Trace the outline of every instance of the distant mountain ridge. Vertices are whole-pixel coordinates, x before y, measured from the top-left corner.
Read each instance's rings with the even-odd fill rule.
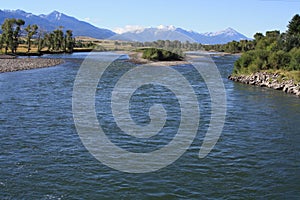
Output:
[[[35,15],[31,13],[28,13],[22,10],[0,10],[0,23],[2,24],[6,18],[18,18],[22,19],[26,22],[25,26],[28,24],[36,24],[43,30],[48,32],[52,31],[56,29],[60,26],[64,27],[63,30],[70,29],[73,31],[74,36],[87,36],[99,39],[106,39],[116,34],[113,31],[106,29],[96,27],[86,22],[82,21],[70,16],[64,14],[57,11],[54,11],[47,15],[41,14],[43,15]]]
[[[187,41],[191,42],[195,42],[203,44],[224,44],[232,41],[249,40],[249,38],[233,29],[234,28],[228,28],[224,30],[216,32],[199,33],[194,31],[188,31],[181,28],[177,28],[173,26],[160,26],[156,28],[151,27],[142,29],[128,31],[120,34],[115,35],[110,39],[120,40],[124,40],[144,42],[149,42],[159,40],[178,40],[183,42]]]
[[[18,18],[22,19],[26,22],[25,27],[29,24],[37,24],[40,30],[50,32],[62,26],[64,30],[71,29],[74,36],[86,36],[98,39],[122,40],[129,41],[148,42],[160,40],[178,40],[184,42],[188,41],[191,42],[195,42],[203,44],[224,44],[236,40],[236,41],[249,39],[244,35],[231,28],[216,32],[200,33],[194,31],[190,31],[172,26],[165,26],[161,25],[157,27],[142,28],[138,28],[135,30],[125,31],[120,34],[117,34],[110,30],[96,27],[88,23],[62,13],[57,11],[54,11],[47,15],[43,14],[37,15],[20,10],[0,10],[0,24],[2,24],[6,18]]]

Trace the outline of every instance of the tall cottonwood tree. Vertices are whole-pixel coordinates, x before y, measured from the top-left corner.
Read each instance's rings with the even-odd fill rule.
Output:
[[[53,32],[54,36],[53,40],[54,44],[53,46],[55,51],[64,50],[64,34],[62,30],[60,29],[55,30]]]
[[[16,19],[6,19],[2,25],[1,27],[2,31],[2,37],[3,45],[5,49],[5,54],[6,54],[9,48],[13,49],[13,28],[14,20]]]
[[[3,38],[1,33],[0,38],[0,49],[2,53],[3,43]]]
[[[65,48],[66,48],[68,52],[72,53],[73,51],[74,46],[75,42],[73,36],[72,30],[68,30],[66,31],[65,42]]]
[[[19,43],[19,39],[20,35],[21,27],[22,26],[25,24],[25,21],[21,19],[15,19],[14,23],[13,34],[13,46],[12,53],[16,53]]]
[[[26,36],[27,40],[27,52],[30,52],[31,48],[31,40],[34,35],[37,34],[38,26],[34,24],[35,25],[30,26],[32,25],[29,25],[24,29],[27,33],[27,38]]]
[[[4,22],[1,27],[2,31],[2,38],[3,44],[5,48],[5,52],[6,54],[9,48],[13,54],[14,53],[15,53],[19,44],[19,39],[21,28],[21,26],[25,24],[25,21],[21,19],[7,18]]]

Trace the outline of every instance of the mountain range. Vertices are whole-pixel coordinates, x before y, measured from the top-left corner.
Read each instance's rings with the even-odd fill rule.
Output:
[[[48,32],[52,31],[62,26],[64,31],[65,30],[69,29],[73,31],[74,36],[85,36],[92,37],[100,39],[105,39],[117,34],[112,31],[107,29],[105,29],[96,27],[86,22],[82,21],[70,16],[64,14],[57,11],[54,11],[47,15],[35,15],[31,13],[28,13],[22,10],[0,10],[0,23],[2,24],[6,18],[15,18],[22,19],[26,22],[25,26],[28,24],[37,24],[39,27],[39,29]]]
[[[52,31],[62,26],[64,30],[68,29],[73,30],[74,36],[86,36],[99,39],[122,40],[143,42],[161,40],[174,40],[194,42],[205,44],[223,44],[234,40],[236,41],[249,39],[244,35],[231,28],[216,32],[200,33],[194,31],[190,31],[172,26],[164,26],[162,25],[157,27],[141,28],[124,32],[119,34],[107,29],[99,28],[88,23],[77,19],[76,18],[57,11],[54,11],[46,15],[45,14],[37,15],[20,10],[0,10],[0,24],[2,24],[6,18],[15,18],[22,19],[26,22],[25,26],[28,24],[37,24],[40,30],[48,32]]]
[[[120,34],[113,35],[110,39],[120,40],[137,41],[142,42],[162,40],[178,40],[183,42],[187,41],[191,42],[195,42],[203,44],[224,44],[232,41],[249,40],[246,36],[238,32],[232,28],[228,28],[224,30],[216,32],[200,33],[193,31],[188,31],[181,28],[177,28],[173,26],[166,26],[161,25],[155,28],[152,27],[128,31]]]

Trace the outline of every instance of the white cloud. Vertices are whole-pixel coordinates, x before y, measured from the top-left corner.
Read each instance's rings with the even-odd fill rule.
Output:
[[[152,28],[150,27],[145,27],[138,25],[126,25],[126,26],[122,28],[123,27],[117,27],[113,29],[113,31],[119,34],[121,34],[127,32],[134,32],[138,33],[141,32],[147,28]],[[176,28],[175,26],[171,25],[167,26],[163,25],[160,25],[156,27],[157,29],[164,30],[175,30]]]
[[[127,32],[140,32],[144,30],[145,28],[145,27],[137,25],[126,25],[126,26],[122,28],[120,27],[114,28],[113,31],[119,34],[121,34]]]
[[[164,25],[161,25],[157,26],[157,29],[166,30],[174,30],[177,28],[175,26],[171,25],[168,26]]]

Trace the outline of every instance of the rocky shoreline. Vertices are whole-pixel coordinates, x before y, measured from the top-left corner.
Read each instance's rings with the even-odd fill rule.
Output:
[[[256,86],[272,88],[272,89],[279,90],[284,91],[282,92],[293,94],[299,97],[300,97],[300,83],[296,83],[292,80],[279,80],[279,74],[277,73],[260,72],[256,72],[256,73],[249,75],[237,75],[239,76],[230,75],[228,78],[233,81],[251,85],[256,85]]]
[[[0,59],[0,73],[18,71],[23,70],[27,70],[32,69],[49,67],[53,66],[58,65],[64,62],[62,59],[58,59],[42,58],[4,58]]]

